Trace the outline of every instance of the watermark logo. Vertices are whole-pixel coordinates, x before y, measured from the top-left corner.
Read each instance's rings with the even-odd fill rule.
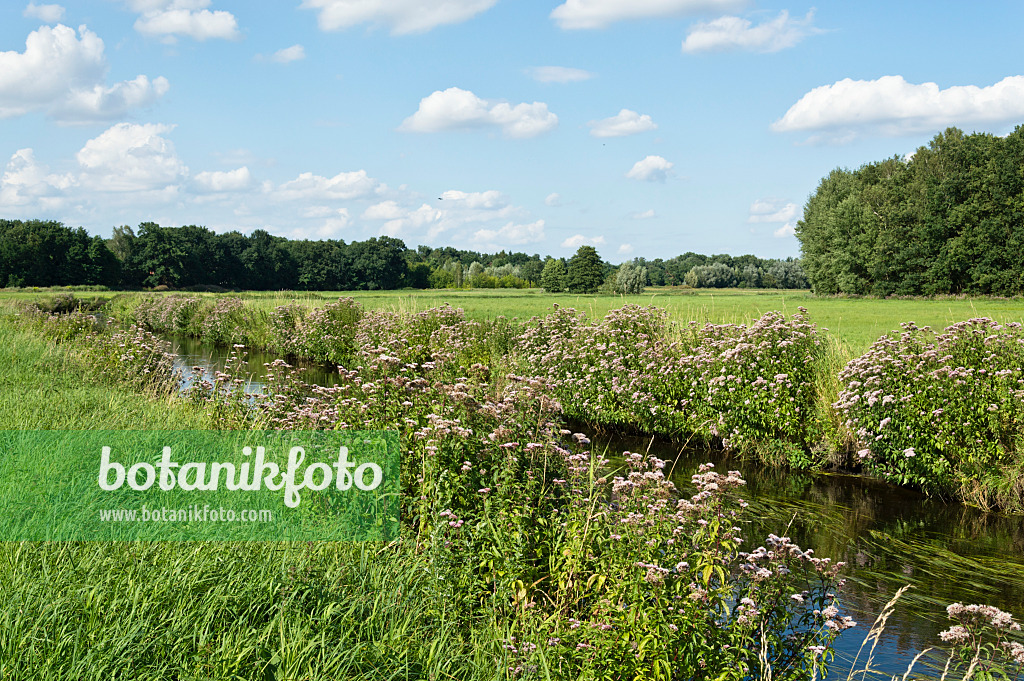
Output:
[[[277,540],[386,541],[398,536],[399,457],[397,432],[383,431],[0,431],[0,540]]]

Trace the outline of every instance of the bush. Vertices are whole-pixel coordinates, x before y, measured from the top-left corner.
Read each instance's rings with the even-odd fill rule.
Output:
[[[1021,478],[1021,429],[1024,422],[1024,333],[1019,323],[1000,325],[984,317],[951,325],[940,334],[907,322],[902,334],[883,337],[874,343],[866,354],[850,362],[839,375],[844,387],[835,406],[842,414],[857,443],[857,460],[868,470],[896,484],[917,486],[929,494],[965,498],[986,507],[997,505],[1014,510],[1024,510],[1024,492],[1013,482]]]

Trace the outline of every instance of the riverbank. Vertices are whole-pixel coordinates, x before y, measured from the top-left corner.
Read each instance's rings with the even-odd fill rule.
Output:
[[[751,324],[679,324],[666,309],[626,304],[597,319],[573,308],[556,307],[544,317],[473,319],[449,305],[409,314],[365,307],[350,297],[312,308],[297,302],[270,308],[256,298],[134,295],[115,299],[104,309],[113,319],[158,333],[190,337],[217,344],[237,344],[270,353],[352,368],[392,357],[401,363],[431,364],[449,377],[477,364],[498,377],[508,372],[547,378],[564,414],[597,430],[629,431],[711,442],[754,456],[767,465],[808,469],[837,468],[864,472],[947,499],[957,499],[987,509],[1024,513],[1024,485],[1018,484],[1024,464],[1024,334],[1019,323],[972,318],[939,331],[909,323],[904,330],[878,340],[863,354],[852,354],[849,345],[819,327],[803,307],[788,315],[768,311]]]
[[[417,344],[378,343],[370,353],[377,362],[345,377],[345,397],[301,382],[282,366],[267,385],[266,398],[254,405],[223,392],[191,391],[192,404],[222,427],[250,427],[255,423],[294,427],[353,425],[397,428],[405,432],[403,453],[411,458],[412,469],[428,471],[419,479],[407,477],[407,528],[416,539],[402,552],[388,554],[387,559],[416,567],[434,613],[441,603],[449,616],[447,629],[427,629],[435,634],[453,636],[456,657],[446,672],[458,678],[498,678],[519,667],[519,677],[577,678],[596,665],[638,672],[661,659],[685,675],[701,660],[734,669],[737,663],[755,665],[750,657],[710,660],[707,656],[689,657],[687,651],[720,649],[727,639],[740,656],[747,649],[749,617],[732,607],[744,597],[756,603],[758,613],[799,617],[804,611],[786,596],[800,591],[798,584],[775,585],[782,602],[763,601],[766,584],[743,577],[743,553],[729,547],[731,531],[695,537],[684,547],[673,543],[679,521],[652,515],[657,531],[630,537],[618,521],[651,513],[650,497],[660,498],[657,459],[625,460],[624,481],[630,468],[654,485],[619,498],[620,512],[609,517],[593,500],[607,498],[598,482],[570,462],[587,462],[585,442],[539,428],[538,414],[550,414],[544,385],[463,363],[459,352],[474,351],[475,345],[458,343],[466,329],[461,323],[436,327],[448,355],[432,357],[432,366],[411,366],[391,351],[424,352]],[[157,355],[126,357],[84,351],[94,344],[104,346],[84,329],[84,315],[28,323],[36,332],[62,340],[64,347],[81,348],[83,362],[159,361]],[[650,635],[657,646],[643,661],[617,646]],[[643,622],[616,619],[616,610],[594,609],[604,599],[644,613]],[[689,593],[694,584],[708,592],[711,602],[698,598],[693,609],[678,610],[674,595]],[[706,468],[697,480],[677,480],[694,492],[710,484],[727,486],[732,475],[709,479]],[[697,642],[679,637],[721,626],[725,621],[729,638]],[[726,560],[724,573],[688,570],[700,557]],[[314,582],[315,591],[339,608],[334,598],[349,595],[326,582]],[[410,418],[420,426],[441,427],[434,439],[416,440]],[[710,522],[734,502],[724,497],[715,514],[689,520]],[[330,657],[319,640],[305,639],[320,660]],[[101,364],[116,383],[132,373]],[[356,671],[331,656],[331,673]],[[808,639],[804,640],[804,664],[816,664]],[[376,327],[385,339],[391,331],[410,332],[406,326]],[[331,560],[319,555],[309,567],[321,571]],[[291,650],[297,670],[312,659]],[[438,322],[435,315],[419,315],[416,320],[425,327]],[[509,466],[510,456],[533,463],[525,469]],[[525,473],[545,470],[547,486]],[[741,519],[742,532],[747,538],[760,536]],[[179,610],[181,618],[203,617],[203,612]],[[727,552],[709,554],[709,543],[723,546]],[[818,545],[820,528],[805,532]],[[941,570],[940,563],[922,565],[921,571]],[[790,574],[810,566],[798,559]],[[764,565],[769,572],[783,574],[782,566]],[[608,653],[595,659],[588,645]],[[559,492],[567,482],[574,490],[569,496]],[[458,367],[471,368],[470,376],[458,376]],[[769,531],[782,532],[788,524],[780,522]],[[488,672],[473,666],[482,662],[492,664]],[[411,651],[416,664],[422,664],[421,652]],[[145,579],[159,581],[161,575],[155,571]],[[672,552],[681,560],[671,570]],[[350,659],[366,664],[363,653]],[[302,613],[316,620],[317,610]],[[497,660],[508,666],[494,670]],[[389,575],[403,567],[386,568]],[[113,580],[103,588],[117,589]]]
[[[828,646],[836,633],[826,622],[844,622],[834,610],[835,567],[782,541],[783,552],[755,559],[740,552],[737,532],[719,524],[719,513],[742,513],[736,476],[703,471],[685,511],[672,504],[652,513],[651,496],[667,501],[670,488],[657,459],[635,454],[616,482],[591,475],[600,466],[581,438],[566,437],[553,425],[543,389],[527,380],[508,382],[498,397],[454,384],[412,385],[385,370],[366,382],[351,382],[355,395],[322,425],[357,424],[363,428],[394,428],[403,432],[403,537],[392,544],[45,544],[4,542],[0,573],[5,595],[0,610],[0,670],[11,678],[115,678],[128,672],[133,679],[228,678],[414,678],[418,679],[587,678],[610,670],[629,678],[658,669],[673,677],[692,676],[697,668],[743,676],[775,670],[776,678],[802,678],[824,663],[815,646]],[[136,374],[162,366],[160,352],[109,354],[102,350],[118,330],[92,335],[84,315],[23,321],[6,336],[10,361],[34,357],[34,378],[18,377],[45,395],[51,379],[72,395],[104,374],[111,382],[103,399],[69,400],[90,425],[123,424],[119,400],[153,401],[141,391],[124,389]],[[184,425],[193,415],[217,428],[280,424],[307,395],[276,408],[200,389],[182,401]],[[12,411],[2,422],[35,427],[35,411]],[[623,531],[623,519],[646,516],[643,534]],[[769,571],[771,579],[751,579],[741,566],[754,564]],[[807,592],[806,604],[796,604],[787,594]],[[707,530],[680,535],[680,523]],[[768,646],[769,657],[754,642],[755,631]],[[755,604],[743,610],[732,607],[744,598]],[[156,400],[139,413],[160,409]]]

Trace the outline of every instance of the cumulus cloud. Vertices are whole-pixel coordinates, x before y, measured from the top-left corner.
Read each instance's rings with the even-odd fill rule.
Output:
[[[640,212],[635,212],[631,214],[632,219],[637,220],[651,219],[657,216],[653,208],[648,210]]]
[[[564,83],[584,81],[592,78],[594,74],[585,70],[576,68],[556,66],[542,66],[527,69],[527,73],[536,81],[544,83]]]
[[[683,52],[690,53],[739,50],[767,53],[775,52],[794,46],[809,35],[821,32],[813,24],[813,9],[802,19],[791,19],[787,11],[783,10],[778,17],[755,26],[751,21],[735,16],[724,16],[709,22],[698,23],[691,27],[682,45]]]
[[[497,229],[481,229],[476,231],[472,238],[473,242],[484,244],[511,245],[519,245],[538,242],[544,239],[545,233],[545,221],[541,219],[529,224],[518,224],[511,222]]]
[[[365,219],[378,220],[392,220],[399,219],[406,216],[408,211],[400,207],[396,201],[392,200],[388,200],[371,206],[364,211],[362,217]]]
[[[420,33],[426,32],[438,26],[463,22],[493,6],[498,0],[302,0],[301,8],[317,11],[319,28],[326,31],[346,29],[359,24],[384,25],[389,27],[393,35]]]
[[[544,202],[547,206],[554,207],[558,207],[562,205],[561,200],[561,196],[557,193],[551,193],[546,197]]]
[[[626,255],[630,254],[634,251],[634,247],[628,243],[623,243],[617,248],[617,253],[621,255]]]
[[[586,237],[581,234],[576,234],[567,238],[560,244],[562,248],[578,248],[583,245],[588,245],[595,246],[604,244],[605,240],[603,236]]]
[[[512,105],[506,102],[483,100],[472,92],[453,87],[443,91],[436,91],[421,100],[417,111],[400,125],[400,130],[412,132],[436,132],[444,130],[477,128],[494,126],[500,127],[506,137],[515,138],[533,137],[556,128],[558,121],[557,116],[549,111],[545,103],[537,102]]]
[[[990,86],[954,86],[944,89],[932,82],[913,84],[898,76],[884,76],[875,80],[853,80],[848,78],[829,85],[820,86],[807,93],[770,127],[776,132],[807,131],[821,131],[829,138],[845,141],[866,133],[874,133],[894,136],[935,130],[954,125],[1009,122],[1024,117],[1024,76],[1010,76]]]
[[[466,192],[455,190],[449,190],[442,193],[441,198],[446,201],[455,202],[457,206],[465,207],[471,209],[483,209],[492,210],[501,208],[508,205],[508,200],[501,192],[494,190],[489,190],[482,192]]]
[[[130,192],[162,190],[175,192],[178,184],[188,175],[188,168],[176,154],[173,144],[163,136],[175,128],[171,125],[118,123],[87,142],[75,156],[82,170],[81,183],[93,191],[110,192]]]
[[[235,16],[228,11],[204,9],[210,5],[210,0],[132,0],[128,3],[132,9],[142,14],[134,24],[135,30],[142,34],[160,38],[169,43],[175,42],[178,36],[187,36],[200,41],[211,39],[238,40],[241,36]]]
[[[197,191],[217,193],[243,191],[249,189],[253,184],[253,178],[248,168],[244,166],[230,171],[203,171],[194,176],[193,181]]]
[[[401,216],[389,220],[380,227],[380,234],[397,237],[409,232],[423,229],[436,224],[444,217],[444,212],[427,204],[422,204],[417,209],[404,211]]]
[[[384,185],[377,180],[368,176],[365,170],[342,172],[330,178],[325,177],[308,172],[302,173],[295,179],[281,184],[270,191],[275,198],[288,201],[297,200],[347,200],[369,197],[384,189]]]
[[[703,13],[721,13],[735,10],[745,5],[745,0],[567,0],[551,12],[550,17],[563,29],[599,29],[621,20],[674,16]]]
[[[591,129],[590,134],[595,137],[604,138],[626,136],[653,130],[658,128],[649,115],[641,115],[634,111],[623,108],[616,116],[588,123]]]
[[[789,222],[797,216],[799,209],[795,203],[781,201],[771,198],[755,200],[751,205],[749,211],[748,223],[768,223]]]
[[[145,75],[140,75],[131,81],[124,81],[109,87],[97,84],[88,90],[78,90],[70,93],[64,101],[54,107],[51,112],[57,119],[67,122],[83,123],[107,121],[122,117],[133,109],[144,108],[153,104],[169,90],[169,83],[166,78],[158,77],[151,81]]]
[[[58,23],[55,27],[44,26],[28,35],[25,52],[0,52],[0,118],[14,117],[34,111],[43,111],[61,123],[81,123],[115,119],[126,114],[129,110],[150,105],[168,91],[169,83],[163,76],[151,80],[145,76],[107,86],[103,82],[107,69],[103,40],[83,26],[76,30]]]
[[[658,182],[663,182],[667,179],[669,172],[673,167],[673,163],[660,156],[654,155],[649,155],[634,164],[631,170],[626,173],[627,178],[643,181]]]
[[[297,44],[277,51],[270,57],[271,61],[284,64],[304,59],[306,56],[304,48],[301,44]]]
[[[773,232],[773,236],[777,238],[783,238],[793,236],[795,235],[795,227],[793,223],[788,223]]]
[[[23,16],[30,18],[35,18],[47,23],[55,23],[60,21],[63,17],[65,13],[65,8],[58,4],[49,4],[37,5],[33,2],[30,2],[23,11]]]
[[[37,205],[43,208],[56,207],[60,202],[60,194],[76,183],[72,175],[57,175],[49,173],[49,169],[36,161],[33,148],[18,149],[10,159],[0,180],[0,204],[7,209]]]

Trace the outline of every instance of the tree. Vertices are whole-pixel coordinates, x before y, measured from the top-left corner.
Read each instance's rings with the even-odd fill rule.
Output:
[[[629,262],[625,262],[619,268],[616,278],[616,291],[628,295],[632,295],[643,294],[647,279],[647,269],[644,267],[637,267]]]
[[[579,248],[577,252],[568,263],[566,279],[566,290],[571,293],[591,293],[596,292],[604,281],[603,264],[599,255],[593,246],[584,245]]]
[[[350,243],[348,250],[349,260],[353,275],[353,287],[362,290],[388,290],[400,288],[408,278],[408,265],[404,255],[406,248],[403,241],[387,236],[383,236],[365,241]]]
[[[564,260],[548,257],[545,263],[541,276],[541,284],[547,293],[557,293],[565,290],[566,272],[566,265]]]

